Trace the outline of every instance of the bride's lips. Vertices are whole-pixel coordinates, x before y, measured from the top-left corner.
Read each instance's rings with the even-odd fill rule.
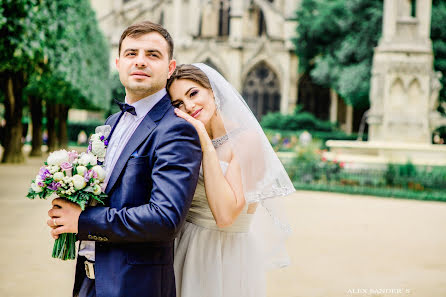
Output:
[[[198,110],[191,114],[191,116],[195,118],[199,115],[202,110],[202,108]]]
[[[133,77],[138,78],[144,78],[149,77],[151,76],[146,73],[142,71],[134,71],[136,72],[132,72],[130,75]]]

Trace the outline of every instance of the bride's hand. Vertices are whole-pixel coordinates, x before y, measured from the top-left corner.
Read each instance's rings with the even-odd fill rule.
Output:
[[[195,130],[196,129],[199,136],[202,147],[207,146],[207,144],[211,144],[212,143],[210,138],[203,123],[200,121],[194,118],[188,114],[177,108],[174,109],[176,115],[184,119],[194,126]]]
[[[207,134],[204,124],[200,121],[194,118],[188,114],[177,108],[174,110],[176,114],[176,115],[186,120],[193,125],[199,134],[202,132],[204,132]]]

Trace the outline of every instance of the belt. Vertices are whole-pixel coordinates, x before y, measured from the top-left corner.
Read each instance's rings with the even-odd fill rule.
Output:
[[[84,260],[86,275],[89,279],[95,279],[95,272],[94,267],[95,263],[87,260],[85,262]]]

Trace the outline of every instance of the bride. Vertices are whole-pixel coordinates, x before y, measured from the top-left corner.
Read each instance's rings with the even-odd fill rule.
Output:
[[[265,268],[269,266],[278,267],[288,265],[289,261],[284,246],[285,238],[290,229],[283,220],[278,205],[280,199],[272,199],[290,194],[295,191],[290,180],[270,145],[259,124],[238,92],[214,69],[204,64],[179,65],[168,81],[167,86],[176,114],[191,123],[198,132],[203,153],[202,167],[198,184],[186,222],[175,242],[175,254],[174,263],[177,297],[259,297],[266,296],[265,280]]]

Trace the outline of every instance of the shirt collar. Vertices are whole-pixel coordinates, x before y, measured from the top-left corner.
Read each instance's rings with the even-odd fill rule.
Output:
[[[137,115],[133,117],[136,120],[140,119],[140,118],[145,116],[159,101],[167,94],[167,92],[165,88],[164,88],[159,91],[153,94],[141,99],[134,103],[129,105],[134,106]],[[128,104],[127,100],[127,96],[124,101]]]

